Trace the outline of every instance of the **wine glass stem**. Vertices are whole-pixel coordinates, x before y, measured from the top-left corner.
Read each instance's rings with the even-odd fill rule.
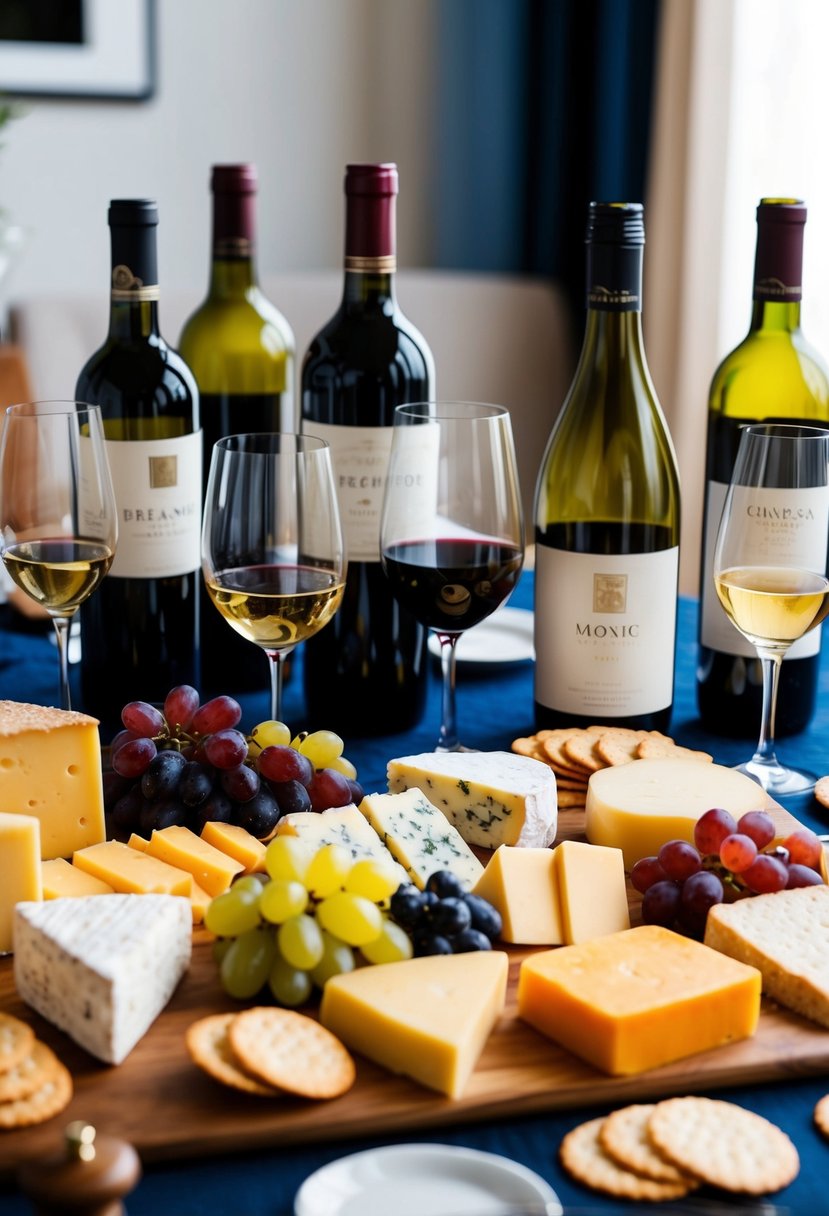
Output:
[[[271,719],[277,721],[281,721],[280,717],[282,696],[282,663],[285,652],[281,651],[267,651],[270,667]]]
[[[771,765],[777,765],[774,740],[775,736],[776,702],[782,660],[782,653],[762,650],[757,650],[761,662],[763,690],[760,735],[756,751],[753,758],[756,762]]]
[[[71,622],[70,618],[55,616],[53,620],[56,635],[59,660],[61,709],[70,710],[71,706],[68,665],[68,640]]]
[[[441,646],[442,693],[442,703],[441,724],[437,749],[441,751],[459,751],[460,747],[457,731],[456,706],[456,654],[455,650],[458,634],[439,634]]]

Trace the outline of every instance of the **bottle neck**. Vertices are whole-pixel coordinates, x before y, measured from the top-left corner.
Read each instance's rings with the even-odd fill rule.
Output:
[[[158,306],[157,301],[139,301],[125,302],[111,297],[110,310],[109,335],[113,340],[137,342],[159,337]]]
[[[600,353],[622,363],[632,360],[645,365],[641,317],[641,299],[643,246],[606,243],[589,243],[587,247],[587,275],[586,279],[587,313],[583,359]]]
[[[396,239],[396,196],[392,193],[382,194],[348,194],[346,207],[344,307],[348,310],[368,309],[390,311],[395,307]]]
[[[627,365],[642,368],[647,367],[644,347],[641,310],[614,311],[594,308],[588,308],[581,359],[582,363],[600,361],[610,366],[621,367]]]
[[[159,295],[156,244],[156,231],[154,226],[111,227],[112,270],[111,275],[110,337],[119,340],[138,341],[158,337],[158,299]]]
[[[774,207],[765,212],[761,206],[758,215],[758,233],[755,259],[751,331],[792,332],[800,329],[802,286],[802,264],[805,217],[798,222],[780,222],[788,208],[778,216]]]
[[[255,244],[255,196],[252,192],[230,191],[215,191],[213,198],[212,255],[209,294],[211,298],[227,299],[242,298],[257,282],[254,262]]]
[[[374,310],[390,313],[396,306],[396,291],[395,276],[394,272],[352,271],[347,269],[344,276],[343,307],[348,311]]]
[[[753,303],[750,330],[754,331],[795,333],[801,329],[801,302],[782,302],[754,299]]]

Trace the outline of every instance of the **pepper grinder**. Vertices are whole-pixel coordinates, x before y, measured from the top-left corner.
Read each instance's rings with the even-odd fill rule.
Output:
[[[134,1148],[125,1141],[97,1134],[93,1126],[83,1121],[74,1121],[66,1127],[64,1148],[46,1158],[31,1161],[18,1170],[19,1187],[32,1203],[36,1216],[126,1216],[122,1200],[137,1184],[141,1175],[140,1160]]]

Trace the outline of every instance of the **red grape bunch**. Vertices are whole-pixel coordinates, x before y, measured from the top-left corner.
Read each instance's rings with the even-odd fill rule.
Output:
[[[712,808],[704,813],[694,826],[694,845],[684,840],[671,840],[662,845],[657,855],[639,859],[631,870],[631,883],[642,895],[642,918],[644,922],[677,928],[699,938],[703,935],[708,909],[714,904],[756,894],[762,894],[822,883],[820,871],[821,845],[817,836],[807,828],[797,829],[775,846],[775,823],[765,811],[749,811],[736,821],[726,809]]]

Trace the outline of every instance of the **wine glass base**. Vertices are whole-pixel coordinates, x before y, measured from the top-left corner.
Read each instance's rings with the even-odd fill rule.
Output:
[[[776,762],[771,763],[753,758],[751,760],[733,767],[738,771],[755,780],[767,793],[776,798],[808,793],[815,787],[817,775],[808,771],[788,768]]]

